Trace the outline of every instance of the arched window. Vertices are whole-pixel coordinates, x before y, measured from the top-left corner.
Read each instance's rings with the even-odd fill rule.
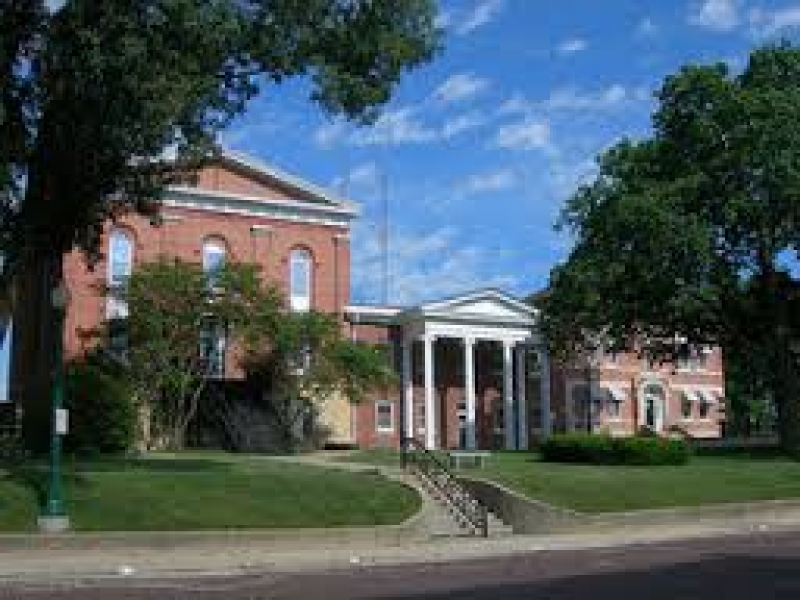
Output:
[[[134,243],[130,234],[122,230],[116,229],[111,232],[109,239],[107,284],[109,289],[109,295],[107,307],[107,318],[112,319],[126,318],[128,314],[128,307],[121,294],[132,272],[134,255]]]
[[[290,293],[290,308],[294,311],[309,311],[311,307],[312,265],[312,259],[310,253],[304,249],[293,249],[290,255],[290,279],[289,283]]]
[[[217,285],[220,272],[225,265],[227,249],[225,244],[222,240],[212,238],[204,241],[202,249],[202,266],[210,287]]]

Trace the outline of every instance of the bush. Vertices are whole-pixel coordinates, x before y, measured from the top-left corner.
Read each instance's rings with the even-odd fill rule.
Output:
[[[666,439],[654,437],[638,437],[613,438],[607,435],[598,435],[582,433],[572,433],[568,434],[553,435],[539,447],[544,461],[551,462],[615,465],[679,465],[686,464],[690,457],[690,447],[682,440]]]
[[[76,362],[68,365],[66,373],[66,395],[65,404],[69,411],[69,433],[64,439],[65,451],[79,454],[110,454],[127,452],[132,446],[136,438],[137,424],[137,411],[132,399],[132,393],[123,376],[108,367],[87,362]]]

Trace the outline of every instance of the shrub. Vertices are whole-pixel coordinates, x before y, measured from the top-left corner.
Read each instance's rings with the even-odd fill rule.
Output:
[[[552,462],[617,465],[682,465],[689,461],[690,454],[689,446],[682,440],[676,440],[653,437],[641,437],[613,438],[607,435],[598,435],[582,433],[553,435],[539,447],[544,461]]]
[[[131,391],[125,379],[111,368],[88,362],[75,362],[68,365],[66,373],[66,406],[69,410],[69,432],[64,441],[66,451],[79,454],[106,454],[121,453],[130,449],[135,440],[137,428],[137,411],[132,399]]]

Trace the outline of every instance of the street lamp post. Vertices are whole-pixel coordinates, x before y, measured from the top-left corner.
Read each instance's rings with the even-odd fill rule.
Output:
[[[64,366],[63,347],[64,323],[70,298],[68,289],[63,281],[51,291],[51,304],[54,315],[54,365],[52,375],[51,400],[50,465],[48,494],[46,506],[38,521],[39,529],[44,532],[60,532],[69,529],[70,524],[63,500],[61,464],[62,438],[67,432],[67,412],[64,408]]]

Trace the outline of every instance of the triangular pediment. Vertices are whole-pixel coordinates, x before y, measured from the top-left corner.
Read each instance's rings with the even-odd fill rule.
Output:
[[[214,194],[248,198],[253,200],[301,202],[320,206],[337,207],[349,206],[350,202],[338,197],[322,187],[249,156],[224,150],[199,170],[192,190],[196,193],[208,192]],[[188,191],[180,186],[173,189]]]
[[[535,310],[531,307],[507,294],[498,290],[490,289],[461,295],[442,301],[427,303],[420,306],[419,310],[425,313],[444,313],[455,316],[483,318],[506,321],[529,320],[535,317]]]

